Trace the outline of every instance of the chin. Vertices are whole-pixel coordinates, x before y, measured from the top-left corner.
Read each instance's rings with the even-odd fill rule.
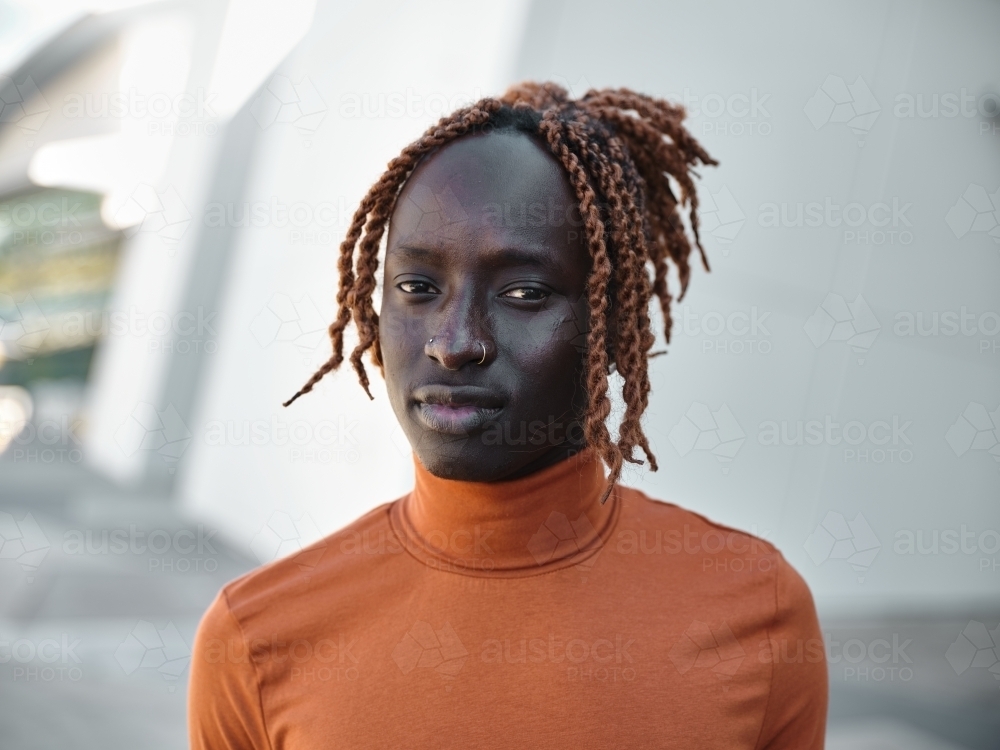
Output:
[[[531,420],[500,409],[501,414],[444,415],[447,419],[425,414],[408,402],[396,409],[400,424],[420,464],[434,477],[469,482],[497,482],[532,472],[580,451],[585,445],[564,439],[551,443],[545,440],[536,441],[523,430],[512,441],[510,424],[527,424],[545,419]],[[458,424],[467,417],[470,424]]]
[[[515,468],[510,466],[504,459],[502,452],[470,444],[475,437],[444,439],[440,436],[434,436],[434,439],[421,441],[414,445],[414,452],[420,462],[428,472],[437,477],[459,481],[476,482],[489,482],[501,479]]]
[[[411,440],[416,455],[422,466],[431,474],[439,478],[470,482],[497,482],[520,476],[526,471],[531,473],[579,452],[581,448],[573,445],[537,446],[536,450],[505,450],[503,446],[484,445],[476,434],[460,437],[423,434],[420,441]]]
[[[483,467],[477,463],[458,460],[452,460],[436,458],[428,463],[420,460],[431,474],[440,478],[466,482],[491,482],[498,478],[491,472],[484,472]]]

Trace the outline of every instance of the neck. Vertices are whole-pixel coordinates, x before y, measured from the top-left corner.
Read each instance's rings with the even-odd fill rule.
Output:
[[[547,468],[570,458],[579,453],[579,449],[566,444],[557,446],[525,466],[504,477],[502,481],[509,481],[522,478]]]
[[[592,450],[585,450],[527,475],[499,482],[472,482],[444,479],[430,474],[415,457],[415,489],[399,505],[395,519],[415,554],[473,572],[533,570],[554,565],[571,564],[582,556],[592,556],[611,526],[618,507],[616,492],[602,506],[600,499],[606,487],[603,464]]]

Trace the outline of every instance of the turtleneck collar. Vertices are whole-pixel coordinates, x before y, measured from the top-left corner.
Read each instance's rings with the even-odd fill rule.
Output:
[[[581,563],[597,554],[611,533],[621,504],[615,491],[602,506],[599,499],[607,486],[602,461],[589,449],[545,469],[516,480],[489,483],[449,480],[432,475],[414,455],[415,489],[392,507],[390,521],[412,555],[430,566],[470,575],[509,577],[531,575]]]

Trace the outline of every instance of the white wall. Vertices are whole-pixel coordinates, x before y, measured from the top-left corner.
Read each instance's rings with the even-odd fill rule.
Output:
[[[998,335],[902,336],[893,333],[897,314],[949,310],[1000,311],[1000,256],[996,239],[976,230],[958,238],[945,217],[972,182],[995,192],[1000,185],[1000,135],[983,116],[894,117],[897,95],[923,93],[929,111],[932,95],[1000,95],[1000,48],[993,42],[1000,8],[990,3],[665,4],[589,2],[549,12],[556,33],[541,32],[519,73],[602,86],[624,84],[653,94],[698,97],[688,125],[722,166],[704,170],[704,186],[714,195],[728,189],[739,210],[718,213],[738,231],[727,245],[723,226],[705,240],[714,271],[696,274],[685,304],[692,315],[767,312],[766,334],[684,335],[681,329],[669,356],[656,361],[648,423],[662,464],[659,474],[636,473],[632,480],[644,489],[740,527],[765,530],[806,577],[824,608],[936,607],[945,602],[997,601],[1000,579],[992,567],[998,553],[903,555],[892,551],[898,531],[923,529],[927,545],[934,530],[1000,530],[997,460],[980,449],[957,455],[944,437],[971,401],[995,410],[1000,404]],[[766,204],[788,203],[793,220],[797,204],[828,199],[834,204],[908,203],[905,245],[886,234],[880,246],[858,244],[839,226],[766,227]],[[858,444],[853,457],[840,445],[762,446],[761,424],[822,420],[912,423],[898,445]],[[694,401],[716,410],[726,403],[747,437],[728,466],[703,449],[679,456],[667,436]],[[844,342],[812,343],[805,325],[828,294],[867,301],[880,328],[868,352],[858,354]],[[810,558],[802,546],[831,510],[852,521],[860,512],[881,546],[867,571],[856,571],[843,559]],[[829,76],[864,81],[880,109],[867,133],[857,135],[844,122],[812,123],[805,107]],[[753,338],[769,343],[770,353],[748,353]],[[742,114],[755,91],[764,108]],[[730,102],[734,113],[717,111],[719,101]],[[903,464],[892,448],[911,450]],[[853,231],[860,233],[877,229],[867,222]],[[989,533],[984,540],[990,550],[997,538]],[[859,100],[860,113],[876,109]]]
[[[963,423],[945,438],[971,401],[995,411],[1000,404],[1000,331],[967,335],[903,336],[895,329],[899,315],[949,311],[1000,312],[1000,245],[988,234],[989,214],[969,232],[959,199],[973,183],[993,194],[1000,186],[1000,127],[981,115],[944,117],[942,95],[966,93],[989,106],[1000,89],[1000,48],[995,43],[1000,6],[974,2],[790,4],[583,3],[488,4],[439,3],[320,6],[309,36],[279,72],[326,108],[321,122],[267,124],[245,202],[267,204],[267,226],[242,229],[219,318],[219,345],[200,403],[179,491],[190,511],[208,519],[241,545],[255,541],[262,560],[277,551],[276,535],[259,531],[288,517],[302,519],[286,544],[331,531],[408,489],[412,469],[377,375],[370,404],[349,371],[333,376],[287,411],[279,406],[329,353],[323,328],[334,312],[336,248],[351,210],[390,158],[435,118],[430,115],[347,117],[351,95],[402,95],[421,105],[498,91],[517,77],[550,78],[574,87],[627,86],[652,94],[698,97],[688,125],[722,166],[704,169],[706,242],[714,272],[695,271],[690,294],[679,307],[671,354],[653,363],[654,393],[646,422],[661,466],[658,475],[635,470],[627,480],[654,495],[773,539],[809,581],[823,609],[956,606],[997,600],[1000,537],[980,533],[999,529],[997,455],[963,443]],[[840,424],[888,422],[888,444],[792,446],[762,444],[764,424],[827,419]],[[767,226],[767,204],[804,203],[890,205],[883,236],[876,226]],[[683,431],[673,431],[693,404],[729,409],[745,438],[731,461],[722,462],[709,450],[686,450]],[[247,421],[298,423],[302,436],[325,420],[350,428],[327,444],[211,444],[220,426]],[[858,331],[878,330],[873,341],[827,340],[817,309],[831,293],[854,305],[859,294],[877,322],[853,316]],[[976,531],[971,553],[901,554],[893,550],[899,532],[962,530]],[[831,512],[857,524],[848,544],[878,552],[860,571],[824,548],[817,527]],[[860,131],[828,118],[817,91],[831,75],[852,86]],[[684,334],[684,313],[711,321],[755,310],[767,319],[757,333]],[[332,204],[334,221],[280,222],[271,202],[319,209]],[[907,93],[940,100],[938,117],[896,116],[897,97]],[[272,312],[291,300],[301,303],[279,332]],[[894,444],[891,424],[908,425]],[[893,228],[892,202],[905,209]]]
[[[190,511],[208,519],[237,544],[246,548],[277,511],[300,522],[299,541],[334,531],[372,507],[407,492],[413,479],[410,452],[396,425],[377,371],[372,373],[374,402],[369,402],[350,368],[332,376],[288,410],[280,407],[330,354],[325,329],[334,312],[336,250],[357,203],[391,158],[444,113],[502,88],[509,81],[526,4],[520,2],[492,3],[488,7],[453,1],[422,3],[387,2],[320,5],[310,34],[278,73],[273,91],[290,82],[297,87],[305,109],[322,115],[298,122],[270,121],[265,101],[260,101],[261,146],[244,201],[263,210],[264,226],[242,228],[217,321],[219,343],[191,430],[196,435],[187,452],[180,493]],[[215,430],[234,425],[233,437],[239,437],[245,421],[271,424],[273,420],[307,441],[300,447],[269,426],[264,445],[214,444]],[[279,330],[274,327],[284,304],[295,319]],[[275,553],[255,546],[262,561]],[[397,97],[403,102],[401,113],[390,107]],[[386,103],[381,117],[376,109],[380,98]],[[243,208],[237,206],[232,216],[239,222]],[[336,426],[328,435],[324,423]]]

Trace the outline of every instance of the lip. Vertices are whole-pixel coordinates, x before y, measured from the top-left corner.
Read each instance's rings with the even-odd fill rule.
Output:
[[[499,414],[504,405],[504,401],[493,393],[481,387],[432,385],[417,388],[413,394],[416,417],[425,427],[436,432],[455,435],[465,435],[493,419]]]

